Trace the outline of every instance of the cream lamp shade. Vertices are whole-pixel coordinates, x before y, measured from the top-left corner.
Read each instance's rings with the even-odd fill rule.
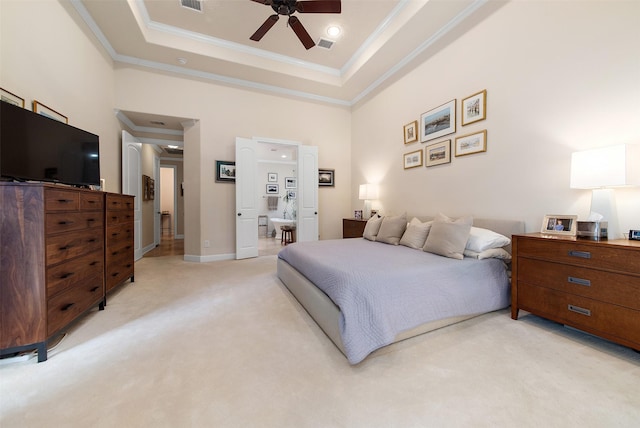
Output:
[[[377,184],[366,183],[368,184],[361,184],[359,187],[359,199],[364,201],[363,218],[368,220],[371,216],[371,200],[378,199],[379,195],[379,188]]]
[[[603,220],[608,222],[608,239],[618,239],[622,237],[618,229],[618,222],[614,191],[613,187],[634,186],[640,185],[640,170],[637,166],[640,161],[640,145],[618,145],[594,149],[572,153],[570,187],[578,189],[592,189],[592,196],[589,220]]]

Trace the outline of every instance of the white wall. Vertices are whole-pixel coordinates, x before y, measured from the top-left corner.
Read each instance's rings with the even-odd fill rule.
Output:
[[[573,151],[621,143],[640,143],[640,25],[640,2],[516,2],[506,4],[443,50],[371,99],[354,108],[352,119],[352,209],[361,209],[362,202],[357,199],[357,183],[380,182],[381,198],[374,204],[388,213],[434,214],[440,211],[452,216],[470,214],[474,216],[525,219],[528,231],[539,231],[544,214],[576,214],[585,219],[589,211],[590,191],[569,189],[570,158]],[[484,129],[488,129],[488,149],[486,153],[453,158],[451,165],[403,170],[403,153],[425,148],[425,143],[402,144],[402,126],[420,118],[421,113],[454,99],[458,99],[458,111],[462,99],[483,89],[487,90],[487,119],[461,128],[459,116],[456,134],[428,142],[433,143]],[[621,231],[640,227],[640,189],[617,191]]]

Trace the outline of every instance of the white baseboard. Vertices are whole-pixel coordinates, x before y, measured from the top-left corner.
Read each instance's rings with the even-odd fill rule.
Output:
[[[193,262],[203,263],[217,261],[229,260],[233,260],[236,258],[235,254],[220,254],[204,256],[193,255],[189,255],[185,254],[184,257],[184,261]]]

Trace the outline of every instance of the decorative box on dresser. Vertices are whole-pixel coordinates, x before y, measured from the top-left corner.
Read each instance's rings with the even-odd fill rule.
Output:
[[[367,221],[368,220],[364,220],[352,218],[343,218],[343,238],[353,238],[362,237]]]
[[[640,241],[618,240],[592,241],[557,235],[551,236],[535,233],[524,235],[514,235],[512,242],[512,318],[517,320],[520,309],[604,338],[640,351]]]
[[[104,278],[104,194],[100,192],[46,184],[30,183],[0,183],[0,353],[4,354],[37,348],[39,362],[47,359],[46,342],[61,332],[72,322],[97,304],[103,310],[105,297]]]
[[[105,238],[106,245],[105,254],[105,271],[106,291],[107,293],[117,286],[129,279],[134,283],[134,196],[107,193],[105,202],[106,210],[105,215],[106,219]]]

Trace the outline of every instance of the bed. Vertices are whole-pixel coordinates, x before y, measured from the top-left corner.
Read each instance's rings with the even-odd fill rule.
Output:
[[[351,364],[358,364],[372,352],[387,345],[486,313],[505,308],[510,304],[510,292],[508,258],[503,256],[478,259],[478,252],[469,251],[460,259],[445,257],[414,247],[379,242],[370,237],[293,243],[282,249],[277,257],[277,275],[286,287],[345,356]],[[525,232],[522,221],[473,219],[473,229],[495,232],[505,237]],[[412,218],[412,223],[425,225],[431,218]],[[508,256],[510,243],[497,250]],[[429,236],[434,237],[436,229],[432,228]]]

